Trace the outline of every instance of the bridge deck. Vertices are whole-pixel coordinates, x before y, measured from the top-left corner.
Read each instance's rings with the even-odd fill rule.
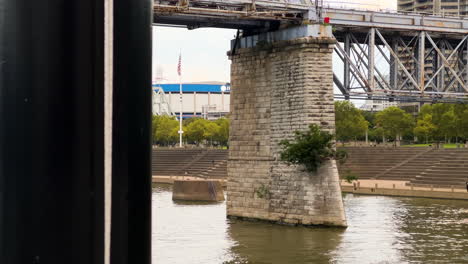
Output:
[[[304,13],[308,12],[310,5],[293,3],[286,1],[272,1],[256,0],[258,1],[242,0],[214,1],[161,1],[157,0],[154,5],[154,22],[160,24],[185,26],[189,28],[206,27],[231,28],[238,29],[249,29],[270,28],[273,22],[284,20],[289,21],[301,21]]]
[[[186,26],[190,28],[207,27],[235,28],[239,29],[260,28],[268,28],[272,26],[272,22],[280,22],[298,24],[308,19],[318,23],[318,17],[330,17],[330,22],[338,31],[352,29],[360,29],[374,27],[394,32],[417,31],[423,31],[446,34],[450,37],[462,38],[464,34],[468,34],[468,19],[459,17],[446,17],[421,14],[412,14],[327,8],[322,9],[308,1],[296,1],[238,0],[216,1],[195,0],[189,1],[165,0],[156,0],[154,4],[154,23],[159,24]]]

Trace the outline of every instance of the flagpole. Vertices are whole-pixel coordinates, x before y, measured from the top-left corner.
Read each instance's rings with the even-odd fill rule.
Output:
[[[180,106],[179,125],[179,147],[182,148],[183,146],[182,140],[183,138],[183,125],[182,121],[183,115],[183,102],[182,95],[183,97],[182,84],[181,63],[181,53],[180,51],[178,70],[179,76],[179,80],[180,88],[179,86],[180,98]]]

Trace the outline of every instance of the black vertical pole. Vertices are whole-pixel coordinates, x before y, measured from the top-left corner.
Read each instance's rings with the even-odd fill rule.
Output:
[[[0,108],[0,264],[30,263],[92,263],[103,263],[103,140],[103,1],[87,0],[74,1],[60,0],[34,1],[23,0],[0,0],[0,59],[1,63]]]
[[[0,0],[0,264],[32,263],[63,264],[104,264],[104,0],[50,0],[40,1],[18,0]],[[150,151],[151,83],[151,0],[115,0],[114,69],[113,195],[111,263],[150,263],[151,213]]]
[[[114,120],[113,124],[114,138],[112,206],[112,264],[135,263],[147,264],[151,263],[151,124],[151,95],[151,76],[152,0],[115,0],[114,5],[115,24],[114,57]]]

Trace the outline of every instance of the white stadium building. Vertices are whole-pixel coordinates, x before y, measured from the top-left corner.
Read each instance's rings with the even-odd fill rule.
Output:
[[[230,88],[229,84],[216,84],[194,83],[184,83],[182,86],[182,108],[183,118],[200,117],[208,119],[216,119],[229,113],[230,109]],[[153,114],[157,115],[166,114],[179,116],[180,110],[180,84],[153,84]]]

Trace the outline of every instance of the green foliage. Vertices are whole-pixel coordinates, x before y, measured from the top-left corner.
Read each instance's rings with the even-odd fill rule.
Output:
[[[221,118],[217,120],[214,122],[218,125],[218,129],[214,137],[214,140],[218,142],[219,144],[223,146],[227,146],[228,144],[229,134],[229,130],[230,124],[229,119],[225,118]]]
[[[178,136],[179,122],[173,117],[163,115],[161,116],[153,116],[152,125],[153,125],[152,130],[152,135],[153,143],[165,146],[172,144],[178,141]]]
[[[353,173],[351,170],[347,170],[345,175],[344,178],[346,182],[351,183],[354,181],[357,181],[359,179],[358,175]]]
[[[361,111],[362,114],[365,119],[369,124],[369,127],[375,127],[375,118],[376,114],[375,112],[365,111]]]
[[[436,128],[436,127],[432,122],[432,114],[428,114],[423,117],[423,118],[418,120],[416,126],[413,131],[414,131],[414,133],[417,137],[424,138],[426,143],[428,143]]]
[[[299,164],[304,165],[307,171],[312,172],[316,171],[323,161],[330,159],[335,157],[335,151],[333,145],[333,137],[330,133],[320,130],[319,126],[315,125],[310,125],[308,130],[303,132],[301,131],[296,131],[295,134],[294,141],[282,140],[280,143],[283,149],[280,156],[281,160],[286,162],[289,164]]]
[[[468,137],[468,106],[465,110],[458,113],[458,120],[459,118],[458,125],[457,131],[459,131],[459,136],[464,138],[467,139]]]
[[[203,119],[199,118],[188,124],[184,130],[185,130],[185,137],[189,143],[195,144],[198,145],[204,140],[212,136],[214,127],[210,125],[209,126],[210,121]]]
[[[377,126],[383,129],[383,133],[393,136],[397,138],[403,135],[403,134],[411,131],[414,125],[413,117],[409,114],[402,110],[397,107],[389,107],[382,111],[377,113],[375,119]]]
[[[452,138],[458,139],[459,138],[468,138],[468,108],[466,105],[440,104],[434,104],[432,105],[424,105],[421,109],[418,119],[418,124],[420,123],[422,127],[416,132],[424,131],[423,127],[428,127],[432,128],[429,133],[428,137],[437,141],[448,141]]]
[[[381,127],[376,127],[369,130],[369,139],[373,141],[380,142],[382,142],[384,138],[386,138],[389,136],[387,132]]]
[[[340,164],[344,164],[346,161],[348,157],[348,152],[346,150],[342,149],[337,149],[335,155],[335,159],[339,161]]]
[[[341,141],[356,140],[363,140],[363,128],[361,116],[363,116],[368,125],[368,134],[369,140],[379,142],[386,140],[398,140],[403,137],[408,140],[414,140],[415,135],[420,143],[437,142],[455,142],[466,141],[468,138],[468,104],[426,104],[421,107],[419,113],[416,117],[396,107],[391,107],[377,113],[369,112],[362,112],[357,109],[349,102],[335,102],[337,140]],[[415,110],[414,107],[408,110]]]
[[[215,121],[211,121],[200,118],[191,118],[183,120],[184,139],[187,143],[199,145],[199,144],[205,143],[203,144],[228,146],[229,130],[229,119],[225,118],[221,118]],[[179,142],[179,122],[176,118],[167,116],[153,116],[153,125],[152,130],[153,144],[157,144],[163,146],[173,145]]]
[[[270,189],[263,184],[260,187],[255,189],[255,193],[258,198],[266,199],[270,197]]]
[[[345,142],[351,140],[356,140],[360,136],[364,136],[366,131],[369,126],[369,122],[365,118],[361,111],[354,106],[351,102],[347,101],[336,101],[335,104],[336,137],[338,138],[336,139]]]
[[[189,125],[191,123],[199,119],[202,119],[199,117],[193,117],[189,118],[183,119],[183,126],[185,127]]]

